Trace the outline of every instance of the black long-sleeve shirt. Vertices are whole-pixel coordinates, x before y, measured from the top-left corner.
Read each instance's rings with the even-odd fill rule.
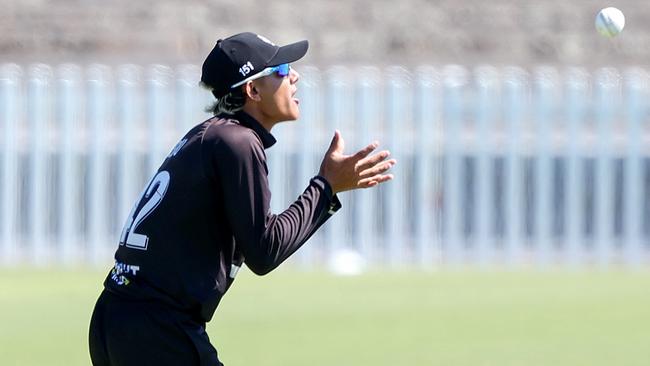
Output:
[[[304,192],[283,212],[277,215],[270,213],[271,194],[268,187],[265,149],[276,143],[274,137],[249,115],[241,112],[230,118],[213,118],[195,127],[186,134],[167,157],[133,209],[122,233],[119,246],[115,254],[116,263],[105,282],[106,289],[121,296],[136,299],[159,301],[191,314],[201,321],[209,321],[222,297],[232,283],[239,267],[244,263],[256,274],[263,275],[274,269],[298,249],[341,206],[326,180],[317,176],[312,178]]]

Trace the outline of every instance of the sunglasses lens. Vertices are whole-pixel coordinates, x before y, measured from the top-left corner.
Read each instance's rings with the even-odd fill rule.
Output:
[[[277,72],[279,76],[284,76],[282,77],[289,75],[290,69],[290,65],[288,64],[282,64],[277,66]]]

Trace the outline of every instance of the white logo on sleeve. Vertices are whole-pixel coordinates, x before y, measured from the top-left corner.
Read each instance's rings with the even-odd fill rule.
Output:
[[[266,43],[267,43],[273,46],[276,46],[276,44],[275,44],[267,38],[263,36],[259,35],[257,35],[257,37]]]
[[[168,158],[174,157],[182,148],[186,143],[187,143],[188,139],[183,139],[178,142],[167,157]]]
[[[238,273],[241,267],[234,264],[232,264],[231,267],[230,273],[229,275],[231,279],[234,279]]]

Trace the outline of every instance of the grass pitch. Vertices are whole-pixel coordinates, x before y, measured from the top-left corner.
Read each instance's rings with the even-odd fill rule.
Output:
[[[650,355],[650,272],[477,272],[377,272],[355,277],[338,277],[323,273],[310,273],[282,270],[261,279],[244,270],[223,302],[207,330],[226,366],[265,365],[272,366],[381,365],[527,365],[572,365],[648,365]],[[94,302],[99,293],[104,272],[89,270],[0,270],[0,364],[4,366],[90,365],[87,347],[87,327]]]

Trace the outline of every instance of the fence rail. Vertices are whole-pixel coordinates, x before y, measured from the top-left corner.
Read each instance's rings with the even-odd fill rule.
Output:
[[[315,173],[335,127],[341,130],[350,151],[377,138],[398,160],[394,181],[377,189],[341,194],[344,207],[296,256],[295,262],[309,267],[353,250],[369,263],[390,266],[416,265],[428,268],[446,264],[511,265],[648,265],[650,245],[649,75],[645,69],[535,69],[480,67],[472,70],[453,65],[441,67],[425,66],[410,70],[400,67],[334,67],[324,70],[302,66],[299,86],[302,114],[300,121],[278,125],[272,132],[280,142],[268,151],[273,211],[281,211],[297,196]],[[188,128],[209,117],[203,110],[212,101],[209,93],[198,87],[199,69],[196,65],[169,66],[29,65],[2,64],[0,68],[0,264],[107,264],[134,199],[167,153]]]

